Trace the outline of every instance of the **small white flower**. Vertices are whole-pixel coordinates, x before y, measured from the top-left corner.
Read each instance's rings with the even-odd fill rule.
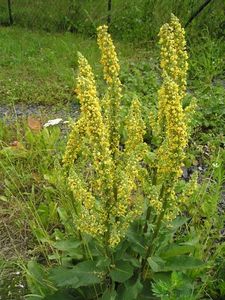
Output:
[[[42,126],[47,127],[57,125],[63,121],[61,118],[56,118],[58,119],[48,120],[47,123],[46,123]]]
[[[15,285],[15,287],[24,288],[24,285],[20,283],[21,284]]]

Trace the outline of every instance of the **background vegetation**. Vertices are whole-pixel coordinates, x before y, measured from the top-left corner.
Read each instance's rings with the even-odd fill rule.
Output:
[[[108,14],[108,1],[96,0],[97,1],[87,0],[51,0],[47,1],[41,0],[32,1],[28,0],[14,0],[12,3],[12,12],[14,23],[25,28],[50,31],[70,31],[79,32],[88,35],[96,35],[96,27],[102,23],[106,23]],[[112,0],[111,17],[111,32],[116,36],[131,40],[146,40],[155,39],[159,29],[167,20],[172,11],[181,21],[184,26],[192,15],[205,1],[201,0],[196,1],[194,0],[176,1],[170,0],[126,0],[122,1],[118,0]],[[201,30],[207,29],[212,35],[221,34],[224,30],[224,11],[225,5],[223,0],[213,0],[192,23],[191,28],[192,33],[199,35]],[[7,24],[9,19],[8,14],[7,1],[0,0],[0,23]]]

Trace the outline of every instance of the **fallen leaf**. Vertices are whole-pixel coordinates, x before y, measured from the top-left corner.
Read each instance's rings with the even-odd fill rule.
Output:
[[[18,141],[14,141],[10,143],[10,146],[14,148],[20,149],[24,149],[24,147],[22,143]]]
[[[42,127],[40,120],[34,118],[30,116],[28,116],[28,125],[31,130],[35,132],[40,132]]]

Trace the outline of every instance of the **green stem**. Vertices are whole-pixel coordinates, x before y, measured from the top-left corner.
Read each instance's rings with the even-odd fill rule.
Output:
[[[158,217],[158,219],[156,223],[156,228],[151,239],[151,240],[150,244],[148,248],[144,259],[142,259],[141,272],[143,274],[143,278],[145,281],[145,271],[147,264],[147,260],[149,256],[151,256],[154,249],[153,246],[154,246],[154,242],[157,237],[161,227],[162,221],[166,212],[166,208],[168,196],[167,198],[164,194],[165,189],[164,186],[164,184],[161,189],[160,196],[160,198],[163,198],[163,204],[162,209]]]
[[[146,219],[146,221],[144,227],[143,232],[146,233],[148,228],[148,223],[150,219],[151,215],[151,210],[152,212],[150,205],[147,210]],[[152,185],[156,185],[157,170],[155,167],[153,170],[152,183]],[[163,191],[163,188],[162,189]]]
[[[151,215],[151,207],[149,206],[147,210],[146,219],[146,220],[143,231],[144,235],[147,231],[148,227],[148,223],[150,219]]]

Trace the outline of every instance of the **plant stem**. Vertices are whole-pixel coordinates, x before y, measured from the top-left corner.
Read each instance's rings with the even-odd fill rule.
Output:
[[[111,22],[111,16],[112,4],[112,0],[108,0],[108,10],[107,23],[108,27],[109,26]]]
[[[160,199],[162,196],[163,200],[163,204],[162,209],[158,217],[158,219],[156,223],[156,228],[154,232],[149,246],[147,250],[146,255],[144,259],[142,259],[141,271],[144,281],[145,279],[145,272],[144,272],[146,268],[147,264],[147,260],[149,256],[151,256],[153,250],[154,242],[157,237],[160,230],[163,218],[165,214],[166,210],[167,201],[168,197],[167,198],[165,194],[164,196],[164,190],[165,190],[164,186],[162,186],[160,194]],[[147,225],[147,222],[146,223]]]
[[[146,233],[148,228],[148,223],[150,219],[151,215],[151,210],[152,212],[150,205],[147,210],[146,219],[146,221],[144,227],[143,232]],[[156,183],[156,178],[157,170],[155,167],[153,170],[152,184],[155,185]],[[162,188],[161,192],[162,194],[163,186]]]

